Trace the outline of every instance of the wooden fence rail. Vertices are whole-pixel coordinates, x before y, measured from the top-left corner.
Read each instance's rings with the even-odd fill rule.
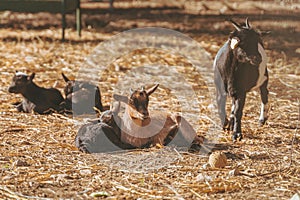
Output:
[[[41,12],[60,13],[62,14],[62,18],[61,22],[62,26],[62,39],[64,42],[65,38],[66,18],[66,14],[75,12],[76,14],[76,27],[78,35],[81,36],[81,17],[80,0],[0,0],[0,11],[8,10],[18,12]]]

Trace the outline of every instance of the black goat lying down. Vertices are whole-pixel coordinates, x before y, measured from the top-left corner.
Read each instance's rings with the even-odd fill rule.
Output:
[[[119,103],[116,103],[111,110],[108,110],[102,113],[99,120],[83,125],[78,131],[78,133],[75,139],[75,144],[78,149],[83,152],[88,153],[95,153],[108,152],[117,151],[123,149],[131,149],[135,148],[132,145],[121,142],[121,138],[120,123],[122,123],[120,117],[118,116],[119,110]]]
[[[12,82],[8,89],[9,92],[12,93],[21,94],[23,97],[23,101],[13,104],[16,106],[17,110],[21,112],[25,112],[29,113],[34,111],[40,114],[48,114],[54,111],[60,112],[61,108],[60,105],[64,100],[61,94],[58,89],[52,88],[46,88],[40,87],[33,82],[34,76],[35,78],[35,73],[32,73],[29,77],[27,74],[17,71],[13,78]]]
[[[222,123],[223,127],[234,131],[232,136],[233,140],[242,139],[241,120],[246,97],[246,93],[255,88],[259,88],[262,102],[261,107],[261,113],[259,119],[260,124],[264,124],[268,117],[268,91],[267,87],[268,83],[268,73],[266,65],[267,61],[267,57],[263,45],[260,32],[254,30],[250,25],[247,18],[245,23],[239,24],[231,20],[232,23],[236,30],[231,33],[228,40],[218,52],[214,61],[214,72],[215,74],[214,79],[217,91],[217,98],[218,110]],[[226,112],[226,97],[228,93],[232,99],[232,106],[230,120],[227,119]]]
[[[101,100],[101,95],[99,87],[91,83],[83,81],[79,81],[71,80],[68,78],[62,73],[63,79],[65,80],[66,84],[64,91],[66,97],[63,106],[65,110],[73,113],[78,115],[82,114],[86,114],[95,113],[94,107],[95,108],[101,111],[101,112],[108,109],[103,107]]]

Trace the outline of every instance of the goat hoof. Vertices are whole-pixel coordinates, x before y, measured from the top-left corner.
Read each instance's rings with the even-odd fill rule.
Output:
[[[232,139],[234,142],[238,140],[239,141],[241,141],[243,136],[242,137],[242,133],[233,133],[232,138]]]
[[[223,130],[226,131],[224,130],[229,130],[228,125],[229,127],[229,121],[226,117],[223,124]]]
[[[197,144],[193,143],[195,144],[193,144],[189,147],[188,152],[192,153],[199,152],[201,148],[201,145]]]

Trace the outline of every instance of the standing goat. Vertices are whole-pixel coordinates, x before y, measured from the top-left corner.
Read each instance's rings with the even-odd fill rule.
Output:
[[[64,89],[64,91],[66,98],[64,104],[64,108],[68,111],[73,111],[74,114],[78,114],[91,113],[95,112],[94,107],[102,112],[102,111],[106,110],[103,107],[101,100],[101,95],[99,87],[93,84],[83,81],[79,81],[71,80],[68,78],[62,73],[63,78],[66,83],[66,85]]]
[[[268,73],[266,65],[267,61],[267,57],[262,43],[261,34],[253,29],[250,25],[247,18],[245,24],[239,24],[231,20],[230,20],[236,30],[231,33],[228,40],[218,52],[214,61],[214,79],[217,91],[217,96],[218,112],[224,129],[227,127],[233,132],[232,138],[233,140],[242,139],[241,120],[246,97],[246,93],[255,88],[259,88],[262,102],[261,107],[261,111],[259,119],[260,124],[264,124],[268,117],[268,91],[267,87],[268,83]],[[226,112],[226,97],[228,93],[232,99],[232,106],[230,120],[227,119]]]
[[[148,110],[149,97],[157,88],[159,85],[157,84],[147,90],[143,88],[140,90],[131,91],[130,97],[114,94],[113,97],[116,101],[122,102],[126,104],[126,109],[124,114],[122,118],[123,122],[121,129],[121,140],[125,143],[129,144],[137,148],[146,148],[157,144],[162,145],[174,145],[182,147],[190,147],[193,141],[192,147],[196,147],[194,145],[198,145],[204,141],[198,137],[195,131],[191,125],[182,117],[178,115],[172,115],[168,113],[159,111],[152,111],[150,114]]]
[[[53,111],[60,111],[60,104],[64,100],[61,94],[58,89],[52,88],[45,88],[37,86],[33,81],[34,77],[35,77],[35,73],[33,73],[29,76],[23,73],[17,71],[13,78],[12,82],[8,89],[10,93],[22,94],[24,98],[22,102],[15,104],[18,110],[19,111],[28,112],[32,112],[32,111],[36,112],[40,114],[48,114]]]

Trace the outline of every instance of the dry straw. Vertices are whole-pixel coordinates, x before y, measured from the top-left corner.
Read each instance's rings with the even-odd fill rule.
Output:
[[[259,128],[257,121],[259,114],[259,95],[254,92],[249,94],[244,111],[243,121],[244,139],[240,142],[232,144],[230,133],[220,131],[217,145],[211,144],[218,151],[226,152],[227,164],[225,168],[201,168],[208,160],[207,154],[193,154],[169,149],[163,150],[154,148],[149,150],[127,152],[97,156],[80,153],[74,146],[74,139],[79,126],[85,120],[57,114],[45,115],[17,113],[11,104],[21,99],[19,95],[11,95],[5,90],[9,85],[15,69],[27,72],[36,72],[36,82],[40,85],[50,88],[56,81],[58,89],[62,90],[64,83],[59,75],[62,71],[71,76],[76,76],[76,72],[98,42],[112,35],[84,31],[82,39],[77,38],[74,30],[67,37],[74,42],[61,44],[59,29],[27,30],[4,28],[0,30],[1,45],[0,52],[0,87],[1,111],[0,130],[0,198],[7,199],[75,198],[82,199],[92,198],[88,195],[96,192],[107,195],[113,199],[129,198],[156,199],[222,199],[289,199],[300,189],[300,158],[299,113],[300,79],[298,74],[299,58],[282,52],[282,47],[290,50],[297,38],[293,35],[283,36],[275,34],[268,41],[268,54],[270,58],[268,66],[270,70],[270,118],[265,126]],[[209,118],[208,102],[204,93],[207,89],[198,74],[193,73],[193,67],[180,58],[169,54],[158,55],[154,51],[136,53],[135,61],[131,55],[120,57],[101,75],[99,86],[101,88],[104,104],[108,105],[111,100],[111,95],[117,82],[135,62],[150,64],[159,61],[165,65],[181,64],[178,70],[182,70],[195,89],[199,102],[199,107],[203,116],[195,116],[195,125],[200,127],[198,134],[205,135],[214,119]],[[174,97],[166,98],[169,91],[164,87],[151,98],[150,109],[163,108],[174,112],[179,111],[177,101]],[[225,37],[220,39],[208,34],[204,34],[196,37],[213,56]],[[196,31],[199,23],[195,21],[187,24],[185,31],[194,26]],[[228,176],[229,171],[238,168],[240,173],[234,176]],[[208,178],[201,181],[197,180],[199,173]],[[10,17],[18,22],[17,14],[11,13]],[[28,23],[28,21],[21,19],[18,24]],[[120,66],[120,71],[115,71],[115,65]],[[275,31],[280,31],[281,27],[274,26]],[[268,20],[261,23],[272,25]],[[10,20],[3,18],[3,24]],[[276,48],[277,40],[281,44]],[[174,24],[182,19],[177,18]],[[166,25],[173,26],[171,22]],[[293,38],[292,43],[288,38]],[[27,17],[22,13],[21,17]],[[162,163],[167,161],[168,165]]]

